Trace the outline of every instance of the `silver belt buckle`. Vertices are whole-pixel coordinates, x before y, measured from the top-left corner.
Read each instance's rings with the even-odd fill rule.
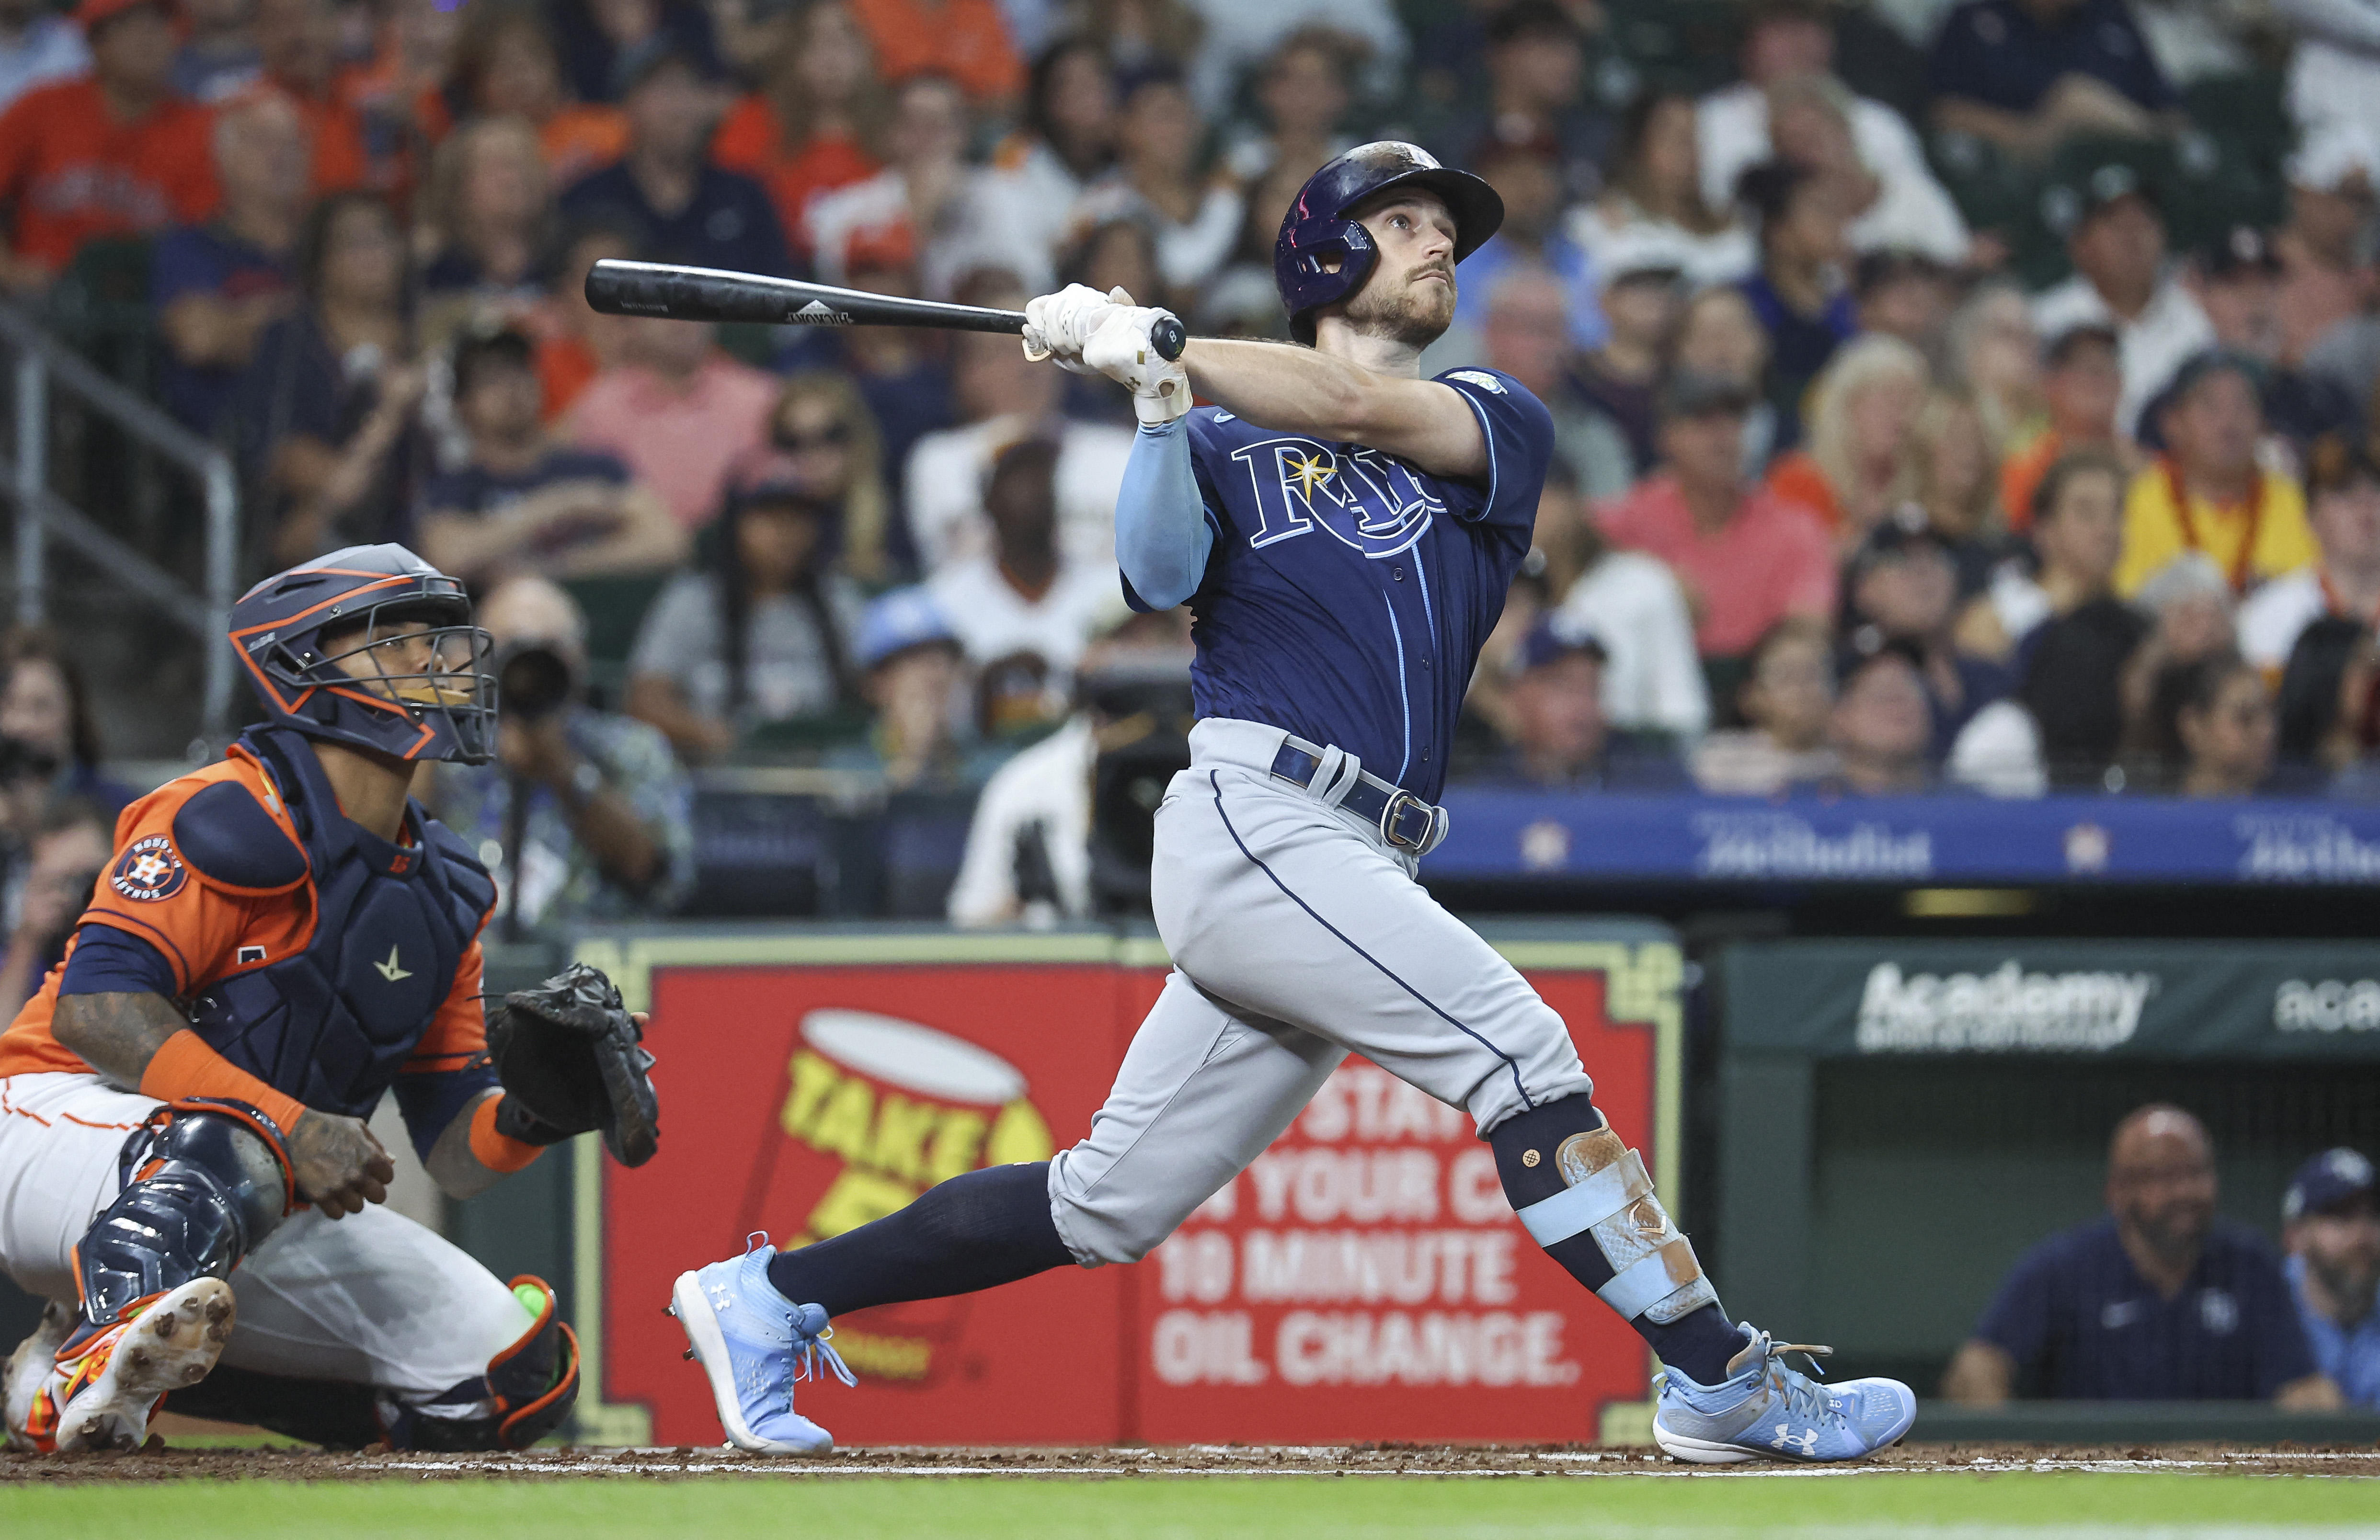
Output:
[[[1391,794],[1383,807],[1378,825],[1384,839],[1392,846],[1417,850],[1427,844],[1429,834],[1435,831],[1438,810],[1431,807],[1428,820],[1428,826],[1420,841],[1410,841],[1401,838],[1395,831],[1395,823],[1398,816],[1407,805],[1428,806],[1407,790],[1400,788]]]

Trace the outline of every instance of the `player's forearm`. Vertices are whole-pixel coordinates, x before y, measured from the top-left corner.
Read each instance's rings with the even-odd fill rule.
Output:
[[[492,1088],[464,1108],[448,1124],[432,1146],[425,1162],[426,1170],[442,1194],[459,1202],[482,1194],[508,1173],[484,1164],[472,1148],[472,1124],[480,1103],[503,1093]]]
[[[58,1042],[121,1090],[137,1090],[158,1050],[176,1034],[188,1028],[189,1022],[171,1001],[152,992],[66,994],[58,999],[52,1019],[52,1031]]]
[[[1214,544],[1192,463],[1186,419],[1179,418],[1161,426],[1144,425],[1137,432],[1120,489],[1116,515],[1116,548],[1119,565],[1135,594],[1153,610],[1167,610],[1189,599],[1201,583]]]
[[[1451,387],[1434,382],[1380,374],[1321,352],[1271,343],[1200,338],[1189,344],[1182,358],[1196,394],[1261,427],[1330,441],[1358,443],[1401,458],[1433,476],[1476,478],[1488,469],[1488,447],[1477,418]]]

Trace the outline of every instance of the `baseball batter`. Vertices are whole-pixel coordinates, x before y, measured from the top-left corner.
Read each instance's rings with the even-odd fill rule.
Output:
[[[1154,916],[1175,966],[1084,1142],[1045,1164],[999,1166],[953,1179],[887,1219],[791,1253],[758,1248],[680,1276],[672,1298],[733,1443],[757,1452],[818,1453],[832,1446],[826,1431],[793,1409],[794,1382],[825,1368],[852,1382],[830,1341],[830,1319],[853,1309],[983,1289],[1054,1267],[1137,1261],[1281,1134],[1347,1054],[1354,1051],[1474,1118],[1518,1217],[1554,1259],[1633,1323],[1665,1363],[1655,1426],[1662,1448],[1689,1461],[1857,1459],[1902,1437],[1915,1415],[1909,1388],[1882,1378],[1823,1386],[1785,1362],[1793,1347],[1727,1320],[1689,1243],[1666,1215],[1638,1157],[1603,1121],[1564,1023],[1499,955],[1415,881],[1418,863],[1448,831],[1439,796],[1457,714],[1480,649],[1527,549],[1552,437],[1548,412],[1515,379],[1484,369],[1420,379],[1418,357],[1452,319],[1456,264],[1494,234],[1503,209],[1490,187],[1405,143],[1358,147],[1317,172],[1282,221],[1275,276],[1300,346],[1196,339],[1171,364],[1149,343],[1162,313],[1076,286],[1029,305],[1026,349],[1131,388],[1141,426],[1117,507],[1116,547],[1127,600],[1144,609],[1192,605],[1196,649],[1192,768],[1176,777],[1155,818]]]

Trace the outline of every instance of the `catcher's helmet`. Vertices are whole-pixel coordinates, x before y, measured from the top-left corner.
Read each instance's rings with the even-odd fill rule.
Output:
[[[486,670],[490,635],[471,624],[472,606],[463,586],[399,544],[347,547],[261,581],[234,605],[229,637],[271,721],[313,738],[350,745],[406,758],[485,763],[492,758],[497,682]],[[393,634],[392,628],[418,621],[428,629]]]
[[[1500,195],[1480,176],[1445,167],[1418,146],[1400,141],[1378,141],[1356,147],[1325,164],[1307,180],[1280,226],[1274,255],[1274,278],[1296,340],[1311,345],[1316,334],[1311,311],[1354,296],[1362,286],[1377,263],[1378,252],[1367,231],[1348,214],[1358,205],[1394,187],[1419,186],[1441,197],[1453,217],[1457,233],[1453,258],[1458,263],[1488,240],[1505,214]],[[1336,272],[1326,269],[1325,259],[1337,258]]]

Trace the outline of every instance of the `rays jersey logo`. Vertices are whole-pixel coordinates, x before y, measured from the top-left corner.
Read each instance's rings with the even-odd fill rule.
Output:
[[[1259,548],[1323,529],[1369,560],[1378,560],[1411,549],[1445,506],[1409,467],[1375,450],[1353,445],[1340,451],[1303,437],[1275,437],[1240,446],[1230,457],[1246,477],[1259,516],[1259,527],[1250,538],[1250,547]]]

